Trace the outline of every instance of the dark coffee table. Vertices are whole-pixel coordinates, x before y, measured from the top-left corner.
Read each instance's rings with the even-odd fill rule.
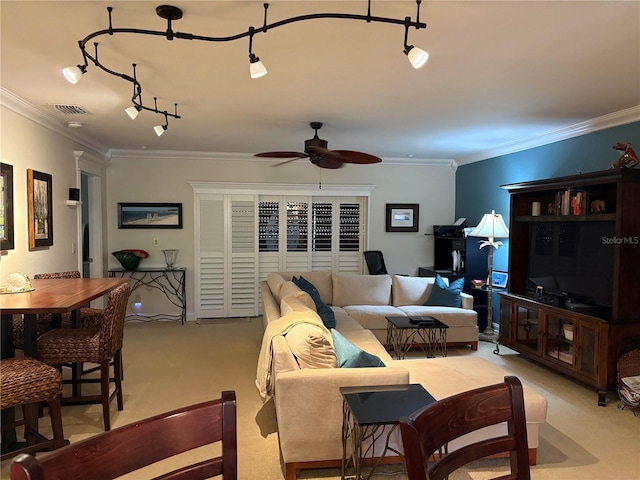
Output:
[[[409,415],[420,408],[436,401],[420,384],[410,384],[408,385],[370,386],[358,387],[341,387],[340,392],[343,398],[343,417],[342,440],[343,452],[342,459],[341,478],[344,480],[348,466],[351,462],[355,471],[355,479],[361,480],[361,472],[362,460],[370,457],[374,465],[366,478],[371,478],[376,468],[387,452],[392,451],[402,458],[402,454],[389,445],[391,434],[398,427],[400,417]],[[375,450],[376,442],[384,437],[384,447],[377,455]],[[350,440],[351,451],[349,456],[346,448]]]
[[[428,358],[434,357],[439,353],[446,358],[446,334],[449,327],[441,321],[429,316],[386,316],[388,322],[387,327],[387,347],[390,351],[391,355],[397,359],[404,359],[407,352],[415,345],[419,346]]]

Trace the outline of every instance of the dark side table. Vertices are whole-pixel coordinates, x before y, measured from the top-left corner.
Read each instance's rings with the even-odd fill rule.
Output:
[[[439,353],[446,358],[446,334],[449,326],[431,316],[387,316],[387,347],[391,349],[390,354],[397,359],[404,359],[406,354],[413,345],[418,345],[429,359]]]
[[[369,479],[388,451],[392,451],[402,458],[402,454],[389,445],[392,433],[397,428],[400,418],[411,414],[418,409],[436,401],[420,384],[410,384],[408,385],[370,386],[358,387],[341,387],[340,392],[343,398],[342,456],[341,479],[345,480],[347,470],[352,463],[355,473],[355,479],[360,480],[363,459],[370,457],[372,464],[372,469],[365,479]],[[384,439],[384,446],[377,456],[375,451],[376,443],[380,439]],[[350,453],[346,448],[350,444]]]

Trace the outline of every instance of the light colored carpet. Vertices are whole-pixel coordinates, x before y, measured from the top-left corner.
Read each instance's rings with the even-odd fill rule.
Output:
[[[273,404],[263,404],[254,385],[256,362],[262,334],[262,319],[255,318],[210,322],[179,324],[170,322],[128,323],[125,330],[125,380],[124,384],[125,408],[121,413],[112,405],[112,426],[117,427],[177,407],[219,397],[222,390],[235,390],[237,395],[239,440],[238,444],[239,476],[241,480],[277,480],[283,478],[279,453]],[[606,407],[597,407],[597,395],[594,390],[535,364],[504,348],[501,355],[493,355],[493,344],[481,342],[478,353],[463,349],[448,349],[448,355],[480,356],[515,374],[548,399],[549,407],[547,423],[542,426],[538,462],[532,469],[532,479],[537,480],[579,480],[590,479],[633,480],[640,479],[640,419],[628,410],[617,409],[617,395],[611,392]],[[65,436],[74,442],[102,431],[102,417],[100,405],[63,407]],[[484,480],[506,470],[506,460],[497,459],[480,462],[457,473],[452,480]],[[302,470],[297,478],[311,480],[334,480],[340,478],[338,469]],[[379,478],[406,480],[406,475],[396,472],[399,466],[385,466]],[[9,461],[4,461],[0,472],[1,478],[8,479]],[[42,432],[48,433],[48,417],[41,420]],[[137,480],[148,478],[151,473],[126,477]]]

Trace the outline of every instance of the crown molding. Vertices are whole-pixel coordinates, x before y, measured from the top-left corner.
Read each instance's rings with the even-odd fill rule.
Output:
[[[225,161],[235,161],[239,160],[250,161],[264,164],[265,159],[256,157],[250,153],[215,152],[193,151],[161,150],[121,149],[110,149],[106,156],[112,159],[121,158],[129,159],[133,158],[156,159],[210,160]],[[455,172],[457,165],[453,159],[400,158],[394,157],[382,157],[383,164],[423,166],[443,166],[452,168]]]
[[[595,132],[601,130],[640,121],[640,105],[615,112],[559,129],[550,131],[546,133],[522,140],[507,143],[497,147],[460,158],[456,160],[458,165],[462,165],[522,151]]]
[[[256,183],[219,182],[197,181],[188,181],[195,194],[223,194],[272,195],[281,194],[285,192],[290,195],[338,196],[366,196],[368,198],[377,185],[365,184],[360,185],[350,184],[322,184],[321,190],[317,184],[288,184],[280,183],[276,184]]]
[[[99,156],[103,156],[107,149],[104,145],[98,143],[65,127],[60,120],[21,98],[3,87],[0,86],[0,105],[57,134],[69,139],[90,150]]]

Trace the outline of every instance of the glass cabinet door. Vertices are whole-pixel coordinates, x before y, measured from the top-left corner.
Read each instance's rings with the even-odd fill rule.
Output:
[[[574,358],[575,354],[574,343],[574,334],[575,326],[573,321],[555,316],[549,315],[547,318],[547,323],[545,349],[545,355],[569,365],[574,365]]]
[[[520,345],[532,350],[538,351],[539,337],[539,310],[536,308],[530,308],[519,305],[516,305],[516,323],[515,342]]]

